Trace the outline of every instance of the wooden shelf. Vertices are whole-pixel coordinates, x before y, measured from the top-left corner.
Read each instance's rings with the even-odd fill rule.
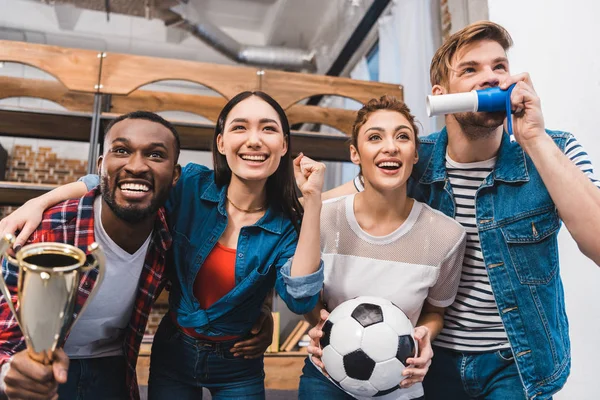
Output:
[[[269,352],[265,353],[265,357],[305,357],[308,355],[307,351],[280,351],[278,352]]]
[[[21,205],[30,199],[41,195],[51,190],[57,186],[55,185],[36,184],[28,183],[11,182],[5,181],[0,181],[0,205]]]
[[[41,139],[67,140],[88,142],[90,135],[92,118],[92,114],[79,112],[47,111],[32,109],[17,108],[5,107],[0,107],[0,134],[9,136],[26,137]]]

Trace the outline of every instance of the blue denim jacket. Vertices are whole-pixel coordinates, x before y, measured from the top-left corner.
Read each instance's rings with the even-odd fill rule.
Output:
[[[533,162],[516,142],[511,143],[508,135],[504,134],[494,170],[486,179],[476,194],[476,218],[484,260],[498,307],[528,399],[546,399],[563,386],[569,374],[571,361],[567,318],[565,308],[563,285],[560,277],[557,236],[561,223],[555,206]],[[440,132],[424,137],[419,152],[420,160],[415,168],[409,189],[409,196],[426,203],[451,217],[455,217],[455,202],[452,189],[446,171],[445,160],[448,137],[445,128]],[[557,131],[546,131],[563,151],[570,134]]]
[[[254,225],[242,227],[238,240],[235,269],[235,287],[206,310],[202,309],[193,293],[193,284],[199,270],[227,226],[226,198],[227,186],[220,188],[214,183],[214,172],[206,167],[191,163],[183,169],[181,178],[171,191],[166,207],[169,225],[173,239],[171,254],[173,276],[169,300],[171,312],[175,312],[179,326],[194,328],[198,333],[208,336],[243,335],[249,332],[260,313],[262,303],[270,289],[274,287],[290,309],[296,313],[307,313],[315,307],[323,282],[323,267],[322,262],[317,272],[305,276],[292,278],[290,274],[292,259],[296,249],[298,236],[290,220],[282,213],[269,208],[263,217]],[[99,184],[98,175],[89,175],[82,179],[88,187]]]

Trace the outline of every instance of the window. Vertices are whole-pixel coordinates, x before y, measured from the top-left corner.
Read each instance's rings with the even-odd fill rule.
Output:
[[[379,46],[377,41],[375,44],[367,54],[366,56],[369,73],[370,79],[372,81],[379,81]]]

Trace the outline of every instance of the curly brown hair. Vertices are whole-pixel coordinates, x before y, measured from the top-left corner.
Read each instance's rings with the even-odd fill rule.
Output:
[[[481,21],[469,25],[461,30],[451,35],[441,47],[436,52],[432,60],[430,68],[430,80],[432,86],[439,85],[447,85],[450,74],[452,57],[462,48],[477,41],[488,40],[494,41],[500,44],[506,52],[513,44],[512,38],[506,29],[499,25],[490,21]]]
[[[352,128],[351,144],[358,150],[357,139],[360,128],[366,123],[370,115],[375,112],[381,110],[385,110],[398,112],[406,118],[410,124],[414,132],[416,149],[418,150],[420,143],[418,136],[419,131],[417,126],[415,117],[411,113],[407,105],[393,96],[384,95],[379,98],[380,99],[374,98],[369,101],[358,111],[357,116]]]

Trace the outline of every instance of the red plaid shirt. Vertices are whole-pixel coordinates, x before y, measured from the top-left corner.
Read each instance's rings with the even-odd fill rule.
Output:
[[[151,240],[141,274],[133,312],[129,323],[124,333],[123,351],[127,359],[126,383],[130,390],[130,399],[139,399],[139,393],[136,374],[136,365],[140,346],[152,305],[166,284],[165,263],[166,252],[171,245],[171,239],[166,222],[164,209],[161,208],[158,212]],[[47,242],[59,242],[74,245],[88,254],[87,247],[94,242],[94,214],[93,205],[95,197],[99,194],[99,189],[94,189],[80,199],[72,199],[59,204],[45,212],[41,224],[30,238],[28,243]],[[0,301],[0,366],[14,354],[26,348],[23,336],[3,296]],[[97,270],[94,269],[83,275],[80,282],[74,312],[75,317],[88,297],[97,277]],[[16,293],[18,270],[12,265],[5,262],[2,265],[2,273],[12,294]],[[12,300],[16,307],[17,298],[14,294]]]

